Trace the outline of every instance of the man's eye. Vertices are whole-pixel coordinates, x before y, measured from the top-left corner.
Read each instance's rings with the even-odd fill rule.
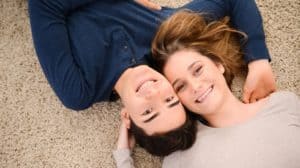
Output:
[[[145,110],[145,112],[141,115],[146,115],[151,113],[152,110],[150,109],[149,109]]]

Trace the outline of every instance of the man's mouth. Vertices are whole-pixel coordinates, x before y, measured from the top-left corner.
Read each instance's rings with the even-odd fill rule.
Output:
[[[142,81],[141,81],[137,87],[136,92],[140,92],[139,91],[144,89],[148,87],[148,86],[153,84],[154,83],[158,81],[155,79],[147,79]]]
[[[214,87],[213,85],[211,86],[201,94],[200,95],[195,101],[197,103],[203,103],[204,101],[212,91]]]

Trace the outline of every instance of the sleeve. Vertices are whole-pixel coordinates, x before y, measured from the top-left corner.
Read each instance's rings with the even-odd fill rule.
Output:
[[[130,150],[128,149],[118,149],[114,151],[113,154],[115,160],[117,165],[117,168],[134,168],[133,161],[133,159],[131,157]]]
[[[295,94],[295,104],[296,108],[294,109],[297,109],[299,112],[300,114],[300,101],[299,97]]]
[[[179,162],[180,159],[176,158],[177,157],[173,155],[175,154],[170,154],[170,155],[163,158],[162,164],[162,168],[178,168],[182,166]],[[189,166],[187,165],[186,165],[187,167]]]
[[[292,115],[292,116],[297,118],[297,124],[300,124],[300,100],[298,95],[293,92],[289,91],[278,91],[271,94],[271,98],[270,98],[277,108],[277,105],[281,111],[283,111],[287,112]]]
[[[189,4],[184,6],[195,11],[206,13],[213,19],[219,19],[225,16],[229,16],[231,18],[231,22],[233,27],[238,30],[246,33],[248,37],[245,45],[243,49],[245,54],[244,58],[247,64],[248,63],[255,60],[262,59],[266,59],[270,60],[270,56],[265,42],[265,37],[262,20],[260,13],[254,0],[195,0]]]
[[[282,93],[286,93],[287,97],[288,97],[286,101],[290,103],[292,103],[287,107],[291,109],[292,109],[294,116],[297,116],[298,118],[299,124],[300,122],[300,100],[298,96],[299,95],[297,95],[294,93],[289,91],[286,91]]]
[[[77,8],[78,8],[93,1],[94,0],[29,0],[29,14],[34,46],[40,63],[46,77],[58,97],[66,107],[76,110],[81,110],[86,108],[93,104],[95,91],[90,88],[82,71],[74,59],[70,45],[67,27],[66,26],[66,22],[68,14]]]

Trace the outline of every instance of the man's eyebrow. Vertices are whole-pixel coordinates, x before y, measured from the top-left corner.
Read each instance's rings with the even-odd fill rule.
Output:
[[[151,121],[159,115],[158,111],[157,113],[156,113],[148,119],[142,122],[147,123]]]
[[[170,108],[171,108],[179,104],[181,102],[178,100],[174,102],[167,106]]]

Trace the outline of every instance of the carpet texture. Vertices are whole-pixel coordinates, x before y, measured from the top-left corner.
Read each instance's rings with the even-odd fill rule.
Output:
[[[98,103],[83,112],[74,112],[63,107],[45,79],[39,64],[33,47],[28,15],[27,0],[0,0],[0,138],[0,167],[20,167],[24,168],[31,167],[73,167],[77,168],[94,167],[110,168],[115,166],[112,154],[117,138],[119,123],[119,114],[120,106],[119,102],[113,103]],[[279,90],[289,90],[300,94],[300,0],[256,0],[263,17],[268,46],[272,57],[272,66],[274,70]],[[161,159],[150,155],[140,148],[136,148],[133,155],[137,167],[156,168],[161,166]],[[186,3],[188,0],[155,0],[160,4],[174,7]],[[239,94],[242,82],[237,81],[234,89]]]

